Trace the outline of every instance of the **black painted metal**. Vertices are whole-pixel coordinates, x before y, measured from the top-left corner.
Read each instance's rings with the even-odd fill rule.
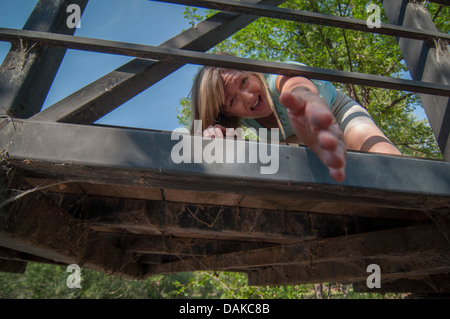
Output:
[[[147,186],[165,188],[221,192],[266,196],[280,196],[294,199],[327,200],[390,206],[388,207],[439,209],[450,206],[450,163],[420,159],[355,152],[349,152],[347,159],[347,177],[343,183],[334,182],[330,177],[327,169],[309,149],[302,147],[224,139],[208,139],[187,134],[111,127],[16,120],[6,123],[0,136],[0,147],[8,153],[8,159],[18,167],[37,177],[71,180],[81,180],[121,185]],[[217,158],[209,162],[212,149],[223,149],[222,163]],[[183,161],[178,155],[190,153]],[[242,163],[238,162],[238,154],[243,159]],[[226,154],[233,149],[233,157]],[[254,155],[255,162],[250,157],[250,153]]]
[[[292,76],[299,75],[314,79],[318,79],[369,86],[431,94],[450,96],[450,86],[446,85],[387,77],[360,73],[311,67],[292,65],[276,62],[271,62],[230,56],[210,54],[200,52],[136,44],[62,35],[0,28],[0,39],[7,40],[18,38],[23,38],[41,43],[41,45],[52,46],[114,54],[118,54],[178,63],[189,63],[222,67],[234,69],[241,69],[258,72],[280,74]],[[36,119],[45,119],[37,115]]]
[[[86,86],[37,114],[36,119],[42,119],[70,123],[91,124],[113,110],[167,76],[182,67],[185,63],[182,64],[135,59]],[[160,47],[167,47],[199,51],[206,51],[257,19],[257,17],[248,15],[228,13],[219,13],[187,30],[160,45]],[[251,1],[274,5],[279,5],[286,0],[251,0]]]
[[[273,6],[225,0],[155,0],[158,1],[207,8],[232,12],[250,14],[271,18],[288,20],[297,22],[321,25],[367,32],[423,40],[427,41],[435,39],[441,39],[450,40],[450,35],[445,33],[435,31],[425,30],[419,28],[413,29],[400,26],[381,23],[379,28],[369,28],[366,20],[334,16],[319,13],[283,8],[279,8]]]
[[[41,47],[33,42],[29,42],[24,39],[13,39],[12,47],[0,68],[0,110],[0,114],[22,118],[28,118],[40,111],[59,67],[65,54],[66,49],[51,47]],[[81,14],[87,5],[88,0],[59,1],[49,0],[40,0],[24,26],[23,30],[29,30],[58,33],[68,35],[74,35],[75,28],[69,28],[66,21],[68,17],[67,8],[69,4],[79,5]]]
[[[435,47],[430,47],[426,42],[422,41],[407,39],[399,39],[399,45],[412,78],[416,80],[450,85],[450,54],[446,45],[440,43]],[[450,98],[443,96],[436,96],[421,94],[420,97],[439,146],[445,160],[450,162]],[[429,30],[437,30],[430,16],[426,13],[403,0],[390,0],[384,2],[384,10],[392,24],[398,24],[410,27],[420,27]]]
[[[91,39],[54,36],[47,33],[16,31],[9,33],[11,42],[27,35],[43,45],[60,45],[117,54],[156,58],[161,61],[136,59],[70,96],[35,117],[46,121],[22,120],[8,117],[0,120],[0,155],[2,162],[0,184],[3,188],[7,181],[4,175],[9,167],[14,166],[20,176],[63,179],[68,183],[77,181],[161,188],[180,189],[273,197],[275,196],[299,200],[342,202],[358,205],[401,209],[409,212],[424,211],[433,219],[433,213],[446,214],[450,206],[450,163],[445,162],[356,152],[349,152],[347,159],[347,179],[342,183],[335,183],[330,177],[326,168],[308,148],[231,140],[205,139],[199,136],[182,135],[148,130],[48,122],[57,121],[90,123],[186,63],[198,63],[256,70],[264,72],[283,72],[288,75],[298,74],[332,80],[359,81],[358,84],[400,87],[441,95],[427,102],[427,114],[436,120],[433,126],[441,146],[448,144],[450,105],[438,101],[448,101],[448,81],[443,81],[448,71],[435,65],[429,68],[431,50],[423,46],[423,41],[409,40],[419,42],[411,47],[428,54],[428,60],[418,59],[416,64],[406,61],[415,74],[422,73],[420,77],[412,76],[416,81],[401,81],[370,77],[363,83],[365,75],[337,73],[333,71],[311,68],[291,68],[281,64],[274,64],[231,57],[219,57],[186,50],[204,51],[254,20],[254,16],[220,13],[207,21],[170,40],[158,48],[113,42],[103,42]],[[243,145],[244,152],[233,152],[233,162],[218,162],[206,163],[204,152],[212,143],[229,142],[223,146],[226,156],[232,146]],[[173,157],[183,139],[190,142],[193,162],[177,162]],[[261,168],[277,165],[274,174],[262,174]],[[319,224],[329,228],[334,226],[329,217],[324,217]],[[289,266],[277,269],[295,275],[298,270]],[[249,160],[251,147],[257,155],[255,163]],[[31,86],[26,80],[20,80],[20,90]],[[246,154],[246,162],[237,163],[237,155]],[[420,24],[426,20],[406,17],[405,22],[412,20]],[[31,244],[21,242],[19,237],[21,251]],[[265,153],[270,160],[269,164],[260,157]],[[17,90],[16,96],[23,96],[25,91]],[[134,268],[145,271],[138,262]],[[428,73],[436,73],[440,78],[434,78]],[[28,78],[39,79],[29,72]],[[283,1],[267,1],[274,5]],[[123,72],[128,72],[127,76],[117,77]],[[426,63],[426,68],[420,69],[421,63]],[[443,0],[433,2],[447,4]],[[116,204],[124,199],[116,198]],[[433,111],[433,100],[437,103]],[[167,204],[163,196],[163,205]],[[0,198],[5,200],[4,193]]]

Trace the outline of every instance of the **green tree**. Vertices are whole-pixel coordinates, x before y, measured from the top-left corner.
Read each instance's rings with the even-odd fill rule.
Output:
[[[211,50],[211,52],[228,52],[237,56],[270,61],[297,61],[305,63],[310,66],[386,76],[397,77],[405,76],[407,70],[395,37],[342,29],[267,18],[260,18]],[[417,95],[406,92],[332,82],[335,86],[345,92],[368,110],[377,124],[382,130],[405,155],[423,157],[440,158],[441,155],[428,121],[417,117],[414,112],[423,107]],[[288,0],[281,7],[365,20],[368,18],[367,7],[370,3],[366,0],[344,0],[308,1]],[[424,9],[428,9],[438,29],[442,32],[448,32],[450,28],[448,23],[449,8],[443,5],[427,3]],[[194,25],[203,18],[195,8],[187,7],[184,15]],[[183,99],[182,112],[190,106],[188,99]],[[387,18],[382,11],[381,22],[388,23]],[[209,10],[207,16],[212,15],[215,11]],[[381,6],[380,1],[373,1]]]
[[[213,48],[209,53],[227,52],[237,56],[261,60],[276,61],[295,61],[302,62],[310,66],[393,77],[408,77],[407,69],[396,40],[394,37],[335,28],[266,18],[261,18],[256,21]],[[400,150],[404,155],[433,158],[442,158],[428,121],[415,115],[415,111],[419,110],[423,107],[417,95],[407,92],[332,82],[336,87],[345,92],[367,109],[381,129]],[[203,282],[207,281],[221,290],[223,298],[311,298],[318,297],[318,287],[311,285],[268,287],[248,287],[244,274],[200,272],[191,280]],[[288,0],[281,7],[366,20],[368,16],[367,7],[370,3],[366,0]],[[353,292],[351,287],[331,283],[327,283],[325,296],[348,298],[400,298],[400,294],[361,294]],[[428,10],[439,31],[450,32],[449,17],[449,7],[426,2],[422,9]],[[190,126],[190,98],[183,98],[180,104],[179,120],[182,125]],[[193,26],[205,18],[195,8],[186,7],[185,16]],[[382,23],[389,23],[382,10]],[[208,9],[206,17],[213,15],[216,11]],[[381,6],[381,1],[371,1]]]
[[[86,269],[81,269],[81,288],[68,288],[67,279],[71,273],[67,271],[67,267],[58,265],[34,263],[28,263],[26,270],[23,274],[0,272],[0,298],[17,299],[132,299],[155,299],[194,298],[218,298],[222,297],[222,291],[196,273],[182,273],[163,275],[157,275],[141,280],[134,280]]]
[[[66,284],[68,274],[65,266],[29,263],[24,274],[0,273],[0,298],[314,298],[318,297],[318,289],[312,285],[279,286],[273,287],[248,287],[246,275],[240,273],[220,272],[200,272],[153,276],[141,281],[131,280],[94,271],[82,269],[82,289],[69,289]],[[394,37],[366,34],[358,32],[296,23],[279,20],[261,18],[214,48],[211,52],[226,51],[239,56],[265,60],[285,61],[290,60],[305,62],[311,66],[398,77],[407,71]],[[407,155],[433,157],[441,157],[427,120],[416,119],[414,111],[421,108],[421,104],[416,95],[404,92],[333,83],[346,92],[367,108],[377,123],[393,142]],[[352,1],[336,0],[313,1],[290,0],[282,6],[303,10],[366,19],[366,1],[356,0]],[[327,283],[320,288],[323,298],[399,298],[398,294],[361,294],[353,292],[351,287],[334,283]],[[449,7],[426,3],[425,7],[429,12],[441,32],[449,32]],[[184,98],[180,102],[178,119],[183,126],[190,126],[190,98]],[[195,8],[186,8],[186,17],[193,26],[203,18]],[[382,21],[387,22],[386,18],[382,15]]]

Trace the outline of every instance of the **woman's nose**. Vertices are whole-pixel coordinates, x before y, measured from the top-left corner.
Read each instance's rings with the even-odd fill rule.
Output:
[[[254,102],[255,97],[254,93],[250,92],[246,90],[242,92],[242,95],[245,102],[246,106],[251,106]]]

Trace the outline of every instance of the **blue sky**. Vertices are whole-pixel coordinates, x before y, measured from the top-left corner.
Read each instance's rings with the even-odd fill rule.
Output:
[[[189,23],[183,16],[184,6],[145,0],[90,0],[81,20],[81,28],[77,29],[75,35],[87,37],[152,45],[159,45],[182,31],[190,27]],[[180,126],[176,118],[176,109],[181,98],[188,96],[194,75],[199,66],[193,65],[187,65],[177,71],[124,104],[98,121],[97,123],[172,131]],[[43,107],[44,109],[132,59],[127,57],[74,50],[68,50]],[[38,0],[0,0],[0,27],[21,29]],[[10,43],[0,42],[0,62],[4,59],[10,47]],[[418,108],[414,114],[419,118],[425,118],[423,108]],[[405,74],[404,78],[409,78],[409,74]],[[198,12],[205,12],[200,8]]]
[[[77,29],[75,35],[79,36],[152,45],[159,45],[184,30],[190,27],[188,21],[183,18],[184,6],[145,0],[90,0],[81,19],[81,28]],[[193,65],[187,65],[177,71],[121,106],[101,119],[96,123],[172,131],[180,126],[176,118],[176,109],[181,98],[188,96],[194,75],[199,66]],[[51,105],[132,59],[127,57],[74,50],[68,50],[45,102],[43,108]],[[38,0],[0,0],[0,27],[21,29]],[[6,42],[0,42],[0,62],[7,54],[11,44]]]

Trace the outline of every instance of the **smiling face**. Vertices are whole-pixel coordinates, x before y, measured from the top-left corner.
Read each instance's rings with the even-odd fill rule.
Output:
[[[252,119],[266,117],[272,114],[272,110],[270,106],[265,88],[258,77],[253,74],[237,70],[230,70],[226,69],[221,74],[225,96],[225,101],[222,112],[223,112],[225,116],[234,116],[240,118]]]

